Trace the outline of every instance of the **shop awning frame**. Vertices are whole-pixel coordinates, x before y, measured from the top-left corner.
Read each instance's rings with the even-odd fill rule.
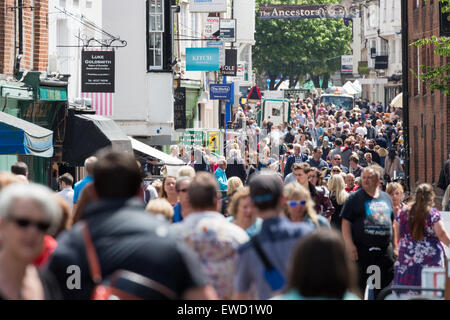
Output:
[[[131,143],[133,149],[142,153],[150,156],[159,160],[163,162],[163,164],[173,166],[185,166],[186,164],[181,160],[177,158],[171,156],[159,150],[148,145],[133,138],[129,136],[127,137],[130,139]]]
[[[32,123],[3,112],[0,112],[0,154],[10,154],[31,155],[49,158],[53,156],[54,149],[53,146],[53,131],[44,128]]]

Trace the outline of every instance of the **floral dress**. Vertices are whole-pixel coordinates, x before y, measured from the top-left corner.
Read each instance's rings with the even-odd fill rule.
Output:
[[[396,219],[400,227],[399,253],[398,258],[394,265],[395,274],[394,277],[394,285],[421,286],[421,273],[423,267],[444,267],[445,253],[443,246],[435,233],[433,228],[434,224],[440,221],[441,217],[439,211],[434,208],[431,210],[427,219],[424,232],[424,239],[420,241],[413,241],[409,219],[409,209],[405,205],[399,213]]]

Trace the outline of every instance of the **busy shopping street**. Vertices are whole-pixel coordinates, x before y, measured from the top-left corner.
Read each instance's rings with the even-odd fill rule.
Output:
[[[146,300],[173,301],[173,305],[153,305],[169,319],[273,317],[282,315],[282,300],[450,300],[450,121],[448,71],[450,7],[447,1],[354,0],[0,0],[0,249],[0,300]]]

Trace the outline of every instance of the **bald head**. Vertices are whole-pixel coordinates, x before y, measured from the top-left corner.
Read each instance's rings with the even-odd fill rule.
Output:
[[[85,164],[84,165],[86,170],[89,175],[92,175],[93,173],[93,168],[96,162],[97,162],[97,158],[95,156],[91,156],[85,160]]]

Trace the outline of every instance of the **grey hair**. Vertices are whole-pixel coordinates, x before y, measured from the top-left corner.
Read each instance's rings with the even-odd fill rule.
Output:
[[[0,195],[0,216],[2,220],[9,218],[12,214],[15,202],[19,199],[30,199],[38,203],[44,210],[46,216],[49,220],[51,225],[48,231],[49,235],[55,235],[60,226],[62,218],[62,209],[58,203],[53,192],[48,188],[42,185],[32,183],[28,184],[12,184],[3,189]]]

